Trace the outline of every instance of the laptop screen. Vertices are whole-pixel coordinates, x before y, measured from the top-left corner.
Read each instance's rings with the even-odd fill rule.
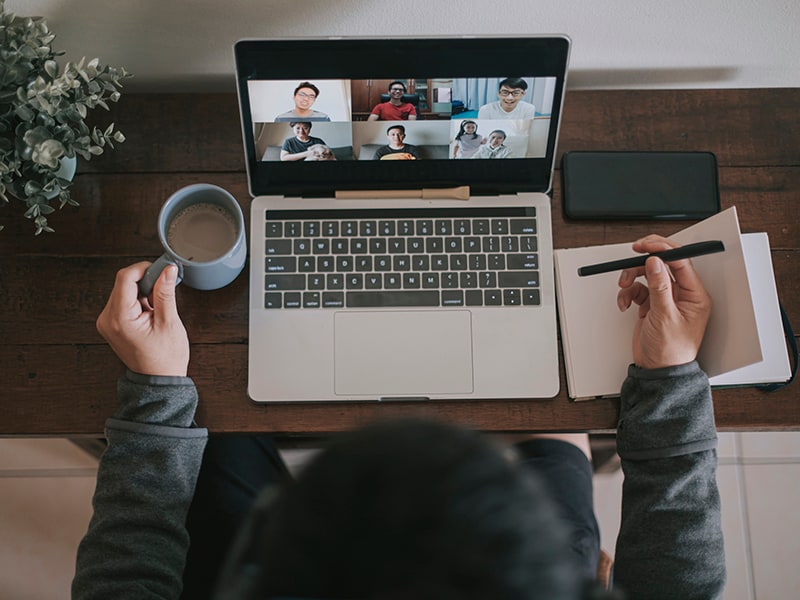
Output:
[[[326,196],[345,190],[411,189],[468,186],[474,195],[550,190],[569,49],[569,39],[563,37],[243,40],[234,45],[237,81],[251,194]]]

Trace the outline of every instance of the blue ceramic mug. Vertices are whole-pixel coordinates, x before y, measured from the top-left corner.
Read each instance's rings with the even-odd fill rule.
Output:
[[[167,265],[174,264],[179,268],[178,281],[198,290],[212,290],[226,286],[238,276],[244,267],[247,252],[244,217],[237,200],[223,188],[210,184],[201,183],[187,186],[173,193],[162,206],[158,220],[158,235],[165,252],[147,270],[139,285],[140,296],[148,297],[151,293],[156,280]]]

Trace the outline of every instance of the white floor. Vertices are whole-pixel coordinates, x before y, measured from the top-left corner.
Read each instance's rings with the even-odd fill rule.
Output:
[[[95,486],[96,460],[64,439],[0,439],[0,596],[19,600],[51,600],[68,599],[77,545],[91,517],[91,497]],[[756,599],[763,600],[793,598],[800,587],[800,569],[796,567],[800,543],[800,432],[774,433],[722,433],[720,437],[718,480],[723,500],[723,517],[729,580],[725,600]],[[621,493],[621,472],[595,476],[596,508],[600,522],[604,549],[612,553],[618,524]],[[294,466],[301,463],[307,451],[290,451],[287,461]]]

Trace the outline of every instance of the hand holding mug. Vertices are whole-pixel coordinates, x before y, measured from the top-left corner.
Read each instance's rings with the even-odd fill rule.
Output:
[[[151,308],[140,301],[137,284],[142,278],[150,263],[142,262],[118,271],[113,290],[105,307],[99,316],[96,325],[99,332],[106,340],[117,355],[131,371],[147,375],[186,376],[189,359],[189,345],[186,331],[178,314],[175,297],[175,287],[177,283],[177,267],[170,265],[162,271],[155,284]]]

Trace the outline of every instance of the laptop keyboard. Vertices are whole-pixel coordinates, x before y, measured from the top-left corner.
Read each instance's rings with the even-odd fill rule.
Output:
[[[352,211],[268,211],[265,230],[265,280],[264,307],[268,309],[301,309],[403,307],[523,306],[540,304],[538,247],[535,209],[466,209],[414,211],[414,218],[405,218],[399,210],[360,211],[361,218],[351,218]]]

